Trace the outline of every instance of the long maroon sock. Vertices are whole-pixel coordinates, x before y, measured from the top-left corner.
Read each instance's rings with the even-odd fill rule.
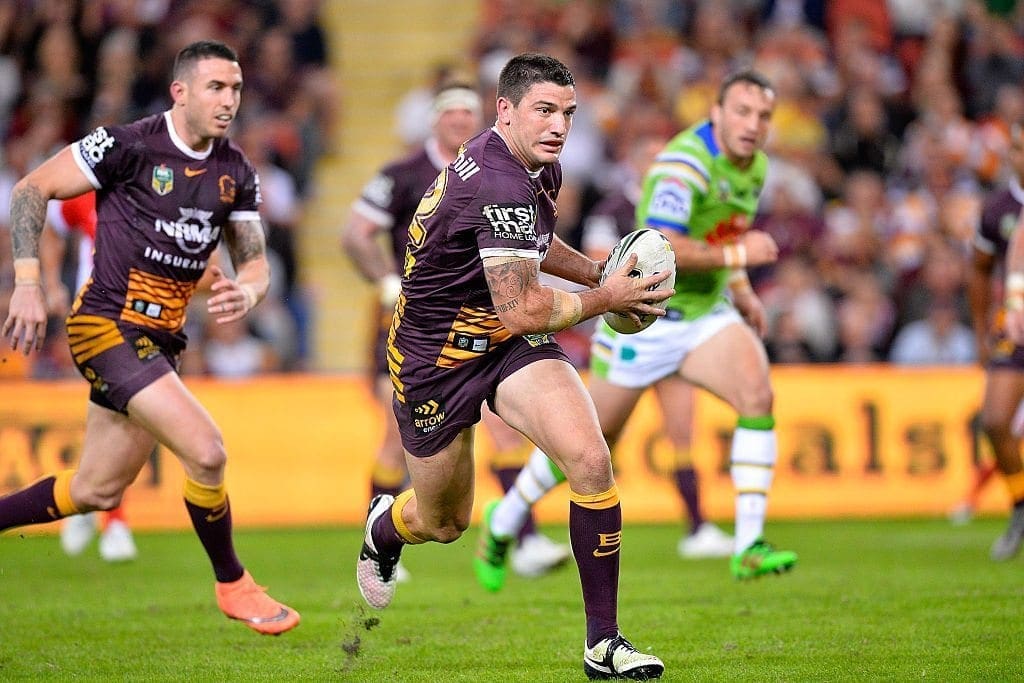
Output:
[[[587,642],[589,648],[602,639],[616,636],[618,631],[617,618],[617,600],[622,523],[621,508],[613,488],[614,504],[606,507],[588,503],[578,504],[576,494],[570,493],[569,529],[571,545],[580,575],[587,625]]]
[[[371,533],[377,552],[396,557],[401,551],[405,541],[398,532],[392,516],[392,510],[394,502],[386,512],[376,519],[371,529]]]
[[[694,533],[705,521],[701,510],[699,492],[699,476],[695,469],[691,466],[677,468],[674,473],[674,478],[677,490],[683,500],[690,519],[690,534]]]
[[[58,510],[54,495],[55,476],[47,476],[25,488],[0,498],[0,530],[14,527],[53,521],[63,517]]]
[[[232,582],[242,577],[244,569],[235,552],[232,536],[232,521],[229,500],[225,497],[223,505],[216,508],[207,508],[185,500],[185,504],[195,530],[210,560],[218,582]]]

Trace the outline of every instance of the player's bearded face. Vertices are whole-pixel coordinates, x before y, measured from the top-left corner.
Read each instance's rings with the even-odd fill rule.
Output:
[[[549,82],[533,84],[515,107],[506,99],[499,103],[499,117],[510,122],[506,127],[513,151],[529,169],[536,170],[556,162],[564,146],[576,109],[575,89],[571,86],[561,86]]]
[[[239,108],[242,82],[241,69],[236,62],[220,59],[202,59],[197,62],[193,77],[189,80],[186,95],[186,109],[188,124],[191,133],[201,139],[219,138],[225,136]]]
[[[723,148],[729,158],[735,162],[749,161],[757,151],[763,148],[767,139],[775,101],[774,93],[751,83],[739,82],[732,85],[726,92],[722,104],[716,104],[712,109],[711,115],[717,141]]]

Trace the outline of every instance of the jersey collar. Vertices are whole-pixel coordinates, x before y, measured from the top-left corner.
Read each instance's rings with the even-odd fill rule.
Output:
[[[712,156],[718,156],[720,152],[719,148],[715,140],[712,123],[709,119],[708,121],[706,121],[695,130],[696,134],[705,144]]]
[[[164,112],[164,116],[169,136],[173,144],[184,154],[194,159],[203,160],[209,157],[212,151],[213,145],[212,141],[205,150],[197,151],[190,148],[178,134],[174,126],[170,110]]]

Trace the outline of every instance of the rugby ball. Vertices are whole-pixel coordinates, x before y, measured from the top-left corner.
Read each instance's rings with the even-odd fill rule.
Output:
[[[601,278],[602,285],[607,275],[622,267],[632,253],[637,253],[637,262],[628,276],[638,278],[651,276],[668,270],[672,275],[651,289],[659,290],[673,289],[675,277],[675,255],[669,240],[657,230],[649,229],[641,229],[629,233],[619,241],[609,254]],[[652,315],[642,316],[639,327],[627,316],[612,312],[607,312],[601,317],[616,332],[627,334],[635,333],[647,328],[659,317]]]

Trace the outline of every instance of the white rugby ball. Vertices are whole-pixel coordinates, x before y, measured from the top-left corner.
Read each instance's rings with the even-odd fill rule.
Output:
[[[619,241],[609,254],[601,278],[602,285],[607,275],[622,267],[632,253],[637,253],[637,261],[629,276],[638,278],[651,276],[668,270],[672,275],[651,289],[658,290],[673,289],[675,277],[675,255],[669,240],[657,230],[649,229],[640,229],[628,234]],[[612,312],[606,312],[602,317],[611,328],[619,333],[630,334],[638,332],[650,326],[659,317],[654,315],[642,315],[639,327],[627,316]]]

